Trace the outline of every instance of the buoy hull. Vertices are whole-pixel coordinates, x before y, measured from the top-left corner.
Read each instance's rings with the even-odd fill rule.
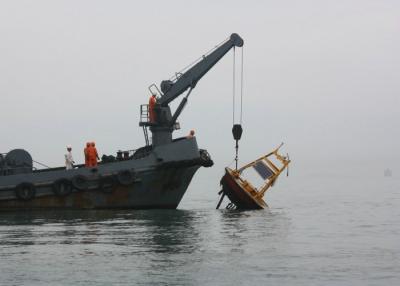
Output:
[[[225,174],[221,180],[222,190],[228,197],[231,202],[234,203],[237,209],[263,209],[269,206],[260,198],[258,198],[251,194],[251,190],[250,190],[245,186],[244,182],[240,177],[235,175],[234,171],[229,168],[225,168]]]

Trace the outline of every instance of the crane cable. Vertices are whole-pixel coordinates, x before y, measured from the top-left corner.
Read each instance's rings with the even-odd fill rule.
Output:
[[[240,79],[240,124],[242,124],[243,116],[243,77],[244,65],[243,61],[244,57],[243,49],[244,49],[242,46],[241,51],[241,60]],[[235,48],[234,46],[233,59],[233,126],[235,123],[235,113],[236,107],[235,109],[236,95],[236,55]]]
[[[241,53],[240,88],[240,124],[235,124],[235,111],[236,105],[235,107],[236,97],[236,50],[233,46],[233,90],[232,88],[233,96],[232,107],[233,111],[232,118],[233,125],[232,130],[233,137],[236,142],[235,149],[236,149],[236,153],[235,157],[229,165],[230,166],[235,160],[236,172],[238,168],[238,148],[239,150],[238,141],[240,140],[243,130],[241,126],[243,118],[243,80],[244,66],[243,47],[241,47]],[[224,188],[217,194],[221,195],[221,196],[217,205],[216,208],[218,210],[226,194]],[[231,203],[226,207],[230,209],[235,205]]]
[[[240,124],[242,124],[243,112],[243,83],[244,65],[244,49],[242,46],[241,51],[241,81],[240,85],[241,87],[240,93],[241,91],[240,97],[241,95],[240,104]]]
[[[241,124],[242,126],[243,112],[243,74],[244,62],[243,64],[244,57],[243,48],[242,46],[241,56],[240,85],[240,124],[236,124],[235,122],[236,98],[236,51],[234,46],[233,53],[233,116],[232,114],[233,122],[232,132],[235,142],[236,140],[235,151],[236,149],[235,159],[236,165],[235,163],[236,169],[237,171],[238,167],[238,148],[239,150],[238,141],[240,140],[243,130]]]
[[[235,123],[235,105],[236,97],[235,99],[236,89],[236,50],[234,46],[233,51],[233,84],[232,95],[233,93],[232,106],[233,111],[232,118],[232,125],[236,124]]]

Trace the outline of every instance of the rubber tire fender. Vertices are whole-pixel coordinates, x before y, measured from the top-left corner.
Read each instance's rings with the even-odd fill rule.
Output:
[[[126,170],[121,170],[123,171],[118,172],[117,176],[118,182],[122,185],[127,186],[133,184],[135,181],[135,173],[134,171]]]
[[[78,190],[83,191],[87,190],[89,186],[88,182],[88,178],[86,176],[82,175],[77,175],[73,177],[71,181],[73,187]]]
[[[103,176],[99,177],[99,190],[100,190],[105,193],[112,193],[117,181],[114,175],[109,175],[111,176]]]
[[[202,166],[206,167],[210,167],[214,165],[214,164],[209,153],[205,150],[200,150],[200,161]]]
[[[17,198],[21,200],[26,201],[32,200],[35,196],[36,194],[36,190],[35,186],[31,183],[25,183],[18,184],[15,190],[15,194]]]
[[[72,192],[72,186],[71,181],[65,178],[62,178],[55,181],[52,186],[53,193],[58,196],[66,196]]]
[[[204,152],[200,152],[200,157],[202,161],[207,162],[210,158],[208,154],[209,153],[207,153],[203,151]]]

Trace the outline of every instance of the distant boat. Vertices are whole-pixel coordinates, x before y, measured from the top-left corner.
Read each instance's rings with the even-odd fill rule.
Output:
[[[384,177],[392,177],[392,171],[388,168],[384,170]]]

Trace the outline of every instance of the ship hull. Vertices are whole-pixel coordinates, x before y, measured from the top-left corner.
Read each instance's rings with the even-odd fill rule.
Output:
[[[197,170],[203,165],[207,165],[206,161],[199,150],[195,139],[179,140],[161,148],[155,148],[140,158],[111,163],[102,164],[95,168],[80,168],[72,170],[66,170],[42,171],[37,173],[0,177],[0,210],[25,209],[147,209],[155,208],[170,209],[177,208],[191,181]],[[34,195],[25,199],[18,195],[19,186],[24,186],[27,184],[34,189]],[[67,193],[57,192],[56,182],[71,182]],[[104,178],[112,179],[104,185]]]

